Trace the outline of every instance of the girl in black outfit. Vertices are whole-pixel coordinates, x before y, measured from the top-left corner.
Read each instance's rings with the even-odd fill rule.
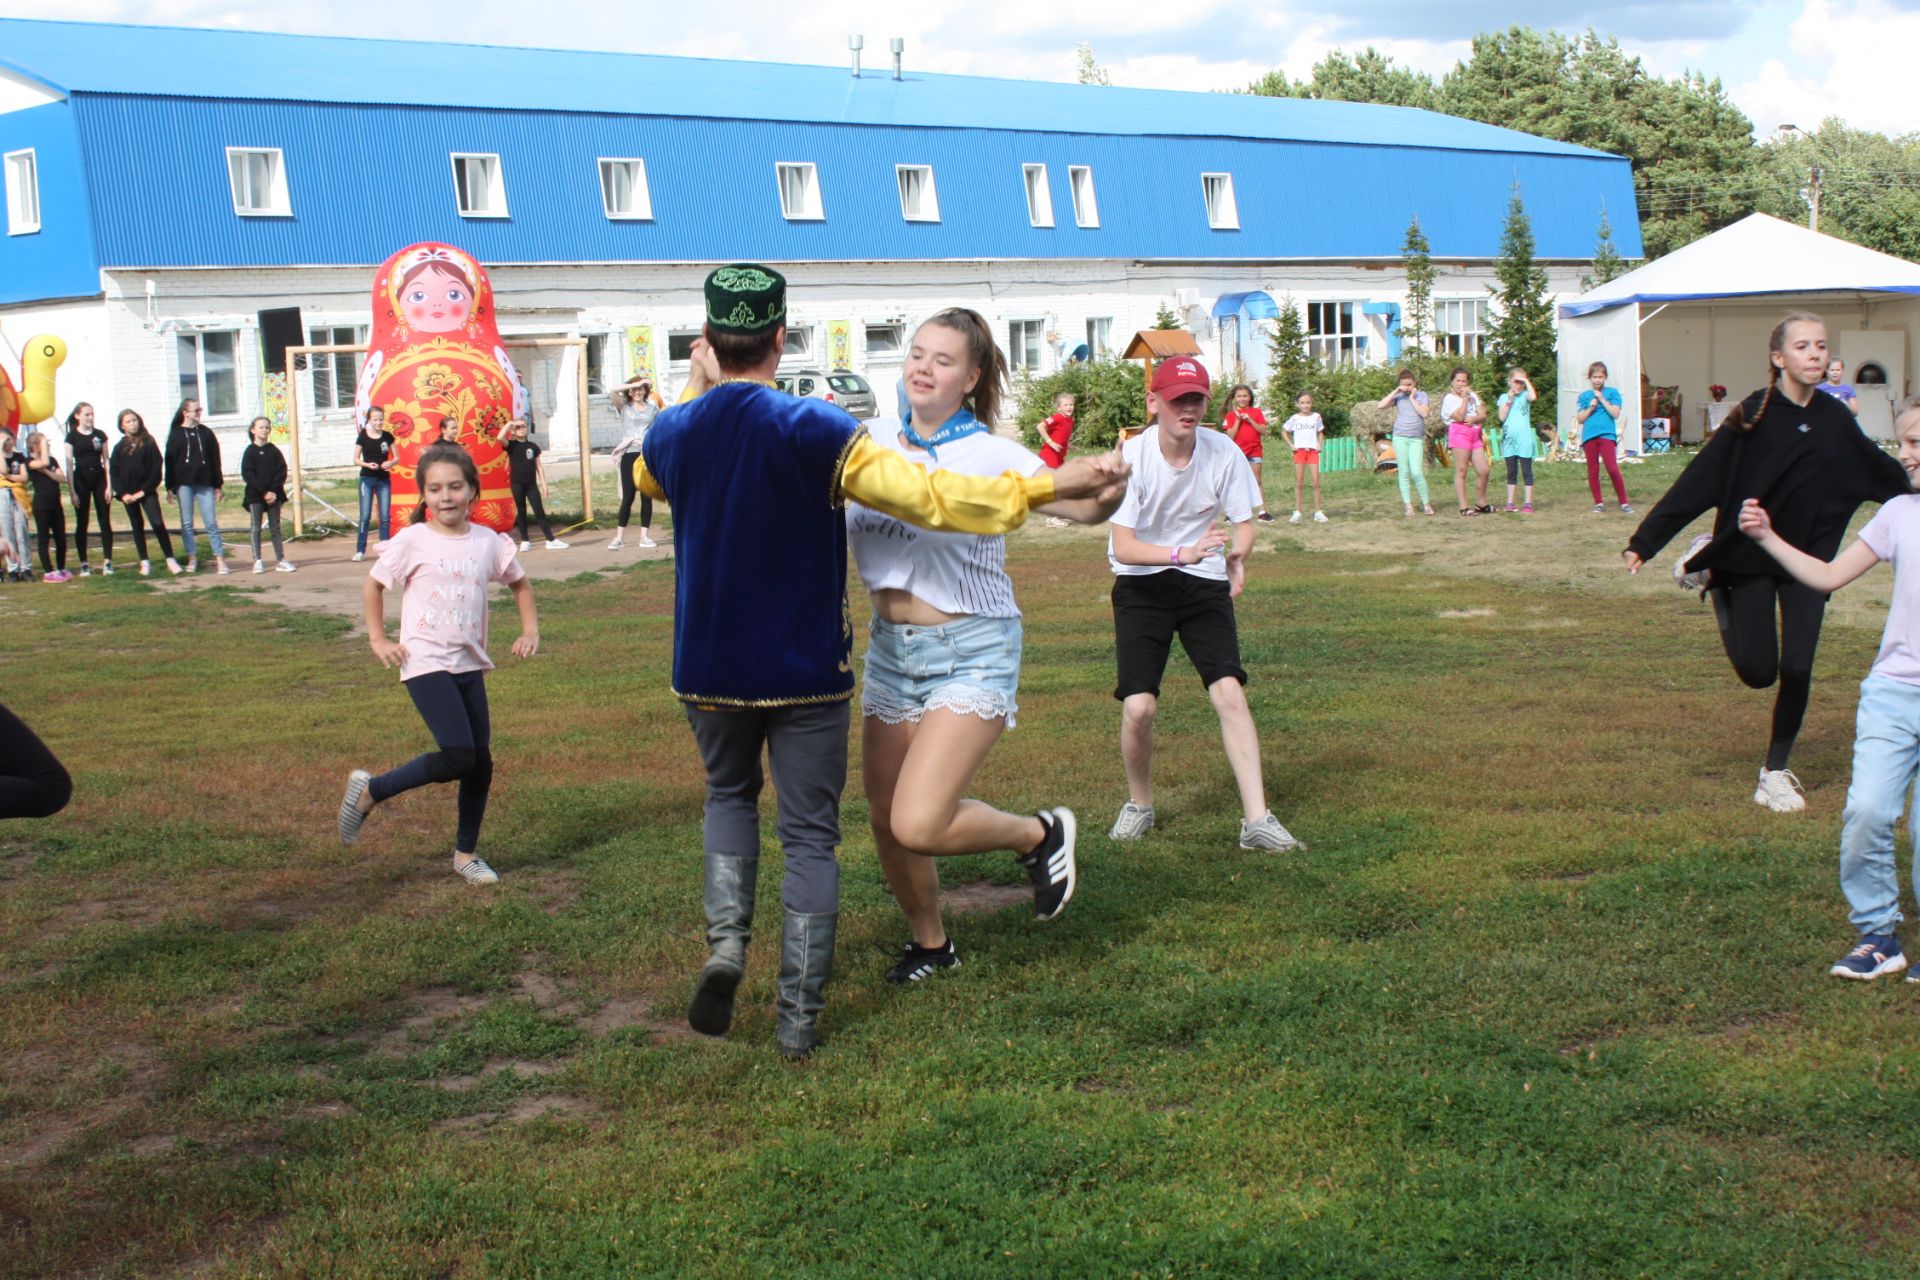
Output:
[[[110,516],[109,489],[106,471],[107,435],[96,427],[94,408],[82,401],[67,416],[65,441],[68,451],[68,469],[75,514],[75,537],[81,577],[91,576],[87,542],[90,514],[96,515],[104,557],[103,573],[112,574],[113,532]]]
[[[542,465],[539,460],[542,449],[528,438],[528,428],[525,422],[515,419],[505,424],[501,430],[501,441],[509,462],[510,487],[515,505],[520,550],[529,550],[527,511],[529,500],[542,531],[547,550],[565,549],[570,545],[555,538],[542,501],[545,480]]]
[[[1786,542],[1824,561],[1833,559],[1856,508],[1865,501],[1883,502],[1912,490],[1903,468],[1864,434],[1844,403],[1815,390],[1825,375],[1828,351],[1825,321],[1807,313],[1792,313],[1770,335],[1769,385],[1739,404],[1632,536],[1623,555],[1634,573],[1683,528],[1709,508],[1718,508],[1710,541],[1675,571],[1706,572],[1725,650],[1739,678],[1750,687],[1765,688],[1779,681],[1770,742],[1754,801],[1777,812],[1796,811],[1806,804],[1787,762],[1804,717],[1826,596],[1793,580],[1737,526],[1743,500],[1758,498]]]
[[[261,529],[263,518],[269,522],[271,538],[276,557],[276,571],[293,572],[296,566],[285,558],[281,525],[281,511],[285,501],[288,470],[284,456],[270,440],[272,426],[270,418],[258,416],[249,425],[250,442],[242,455],[241,472],[244,485],[244,504],[250,515],[250,536],[254,574],[264,572],[261,550]]]
[[[63,501],[66,477],[52,451],[51,439],[45,432],[37,432],[30,438],[28,469],[32,490],[32,509],[38,537],[38,550],[43,572],[42,582],[57,583],[69,581],[72,575],[66,571],[67,548],[66,525]]]
[[[71,777],[54,755],[26,725],[4,707],[0,705],[0,819],[48,817],[64,808],[72,794]]]
[[[139,571],[142,577],[150,574],[144,523],[150,520],[170,573],[177,575],[183,571],[175,556],[165,525],[157,492],[163,481],[163,465],[160,448],[145,427],[141,416],[129,408],[118,414],[117,423],[123,435],[112,451],[109,462],[109,482],[113,496],[125,505],[140,558]]]

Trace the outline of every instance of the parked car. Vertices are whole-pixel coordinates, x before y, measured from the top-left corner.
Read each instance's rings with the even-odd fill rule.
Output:
[[[860,375],[847,370],[837,370],[827,373],[811,368],[797,371],[776,374],[774,382],[778,388],[800,397],[816,397],[837,404],[857,419],[864,420],[878,416],[877,398],[868,382]]]

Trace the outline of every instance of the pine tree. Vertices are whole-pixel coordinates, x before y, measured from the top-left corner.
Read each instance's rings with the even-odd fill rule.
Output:
[[[1597,235],[1597,242],[1592,262],[1592,274],[1582,278],[1582,289],[1586,290],[1609,282],[1626,273],[1628,268],[1625,261],[1619,254],[1613,240],[1613,235],[1608,216],[1603,208],[1600,217]]]
[[[1171,330],[1183,327],[1179,318],[1164,300],[1158,306],[1154,323],[1152,327],[1156,330]]]
[[[1276,324],[1268,339],[1270,376],[1265,392],[1264,402],[1278,411],[1285,409],[1304,391],[1309,390],[1316,365],[1307,352],[1303,319],[1290,294],[1280,300]]]
[[[1430,254],[1430,245],[1421,228],[1416,214],[1410,222],[1402,248],[1407,282],[1405,306],[1400,327],[1406,345],[1415,355],[1425,350],[1427,336],[1432,327],[1433,305],[1432,301],[1435,273]]]
[[[1530,373],[1545,405],[1553,405],[1556,362],[1556,333],[1553,309],[1547,295],[1547,274],[1534,260],[1534,237],[1518,183],[1513,187],[1503,234],[1501,256],[1494,270],[1498,284],[1492,287],[1495,314],[1487,332],[1487,350],[1503,367],[1522,366]]]

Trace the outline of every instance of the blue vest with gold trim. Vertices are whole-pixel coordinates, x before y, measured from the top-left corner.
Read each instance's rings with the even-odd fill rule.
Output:
[[[853,692],[852,639],[846,594],[848,548],[838,480],[847,454],[862,429],[845,411],[819,400],[799,399],[759,383],[726,383],[658,415],[641,445],[645,463],[672,507],[676,582],[673,690],[685,702],[722,706],[774,706],[846,700]]]

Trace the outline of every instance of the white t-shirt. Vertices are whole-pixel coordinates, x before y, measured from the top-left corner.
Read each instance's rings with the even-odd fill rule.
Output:
[[[1466,417],[1479,409],[1481,403],[1477,394],[1470,390],[1464,399],[1457,394],[1450,392],[1444,396],[1442,403],[1442,416],[1448,422],[1464,422]]]
[[[1300,450],[1320,450],[1320,436],[1325,430],[1322,417],[1319,413],[1304,415],[1296,413],[1288,418],[1283,428],[1290,436],[1292,448]]]
[[[1905,495],[1886,501],[1858,536],[1881,560],[1893,564],[1895,578],[1881,644],[1870,673],[1908,684],[1920,684],[1920,622],[1920,495]]]
[[[1011,582],[1005,570],[1004,536],[926,531],[850,500],[846,506],[847,529],[858,573],[868,590],[902,589],[947,614],[1020,617]],[[896,417],[872,420],[867,428],[874,440],[931,471],[944,470],[966,475],[995,476],[1011,471],[1029,477],[1046,469],[1044,461],[1016,441],[981,431],[938,446],[937,460],[902,440],[902,424]]]
[[[1194,453],[1184,468],[1176,469],[1165,460],[1160,443],[1161,430],[1156,424],[1122,446],[1125,459],[1132,467],[1127,493],[1109,523],[1130,528],[1139,540],[1152,545],[1187,546],[1199,541],[1222,514],[1234,524],[1252,520],[1259,501],[1252,470],[1244,454],[1228,437],[1214,430],[1196,429]],[[1109,558],[1114,574],[1124,576],[1148,575],[1174,568],[1194,576],[1225,582],[1227,575],[1224,553],[1211,555],[1197,564],[1124,565],[1115,558],[1110,533]]]

